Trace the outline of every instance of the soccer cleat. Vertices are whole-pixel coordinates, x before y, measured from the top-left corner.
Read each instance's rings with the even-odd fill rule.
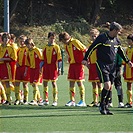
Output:
[[[11,105],[11,103],[7,101],[6,101],[2,104],[5,105]]]
[[[6,102],[4,99],[1,99],[1,103],[0,104],[2,104]]]
[[[23,102],[23,105],[28,105],[28,103],[25,99]]]
[[[124,108],[124,103],[123,102],[119,102],[118,107],[119,108]]]
[[[34,100],[30,102],[29,105],[38,105],[38,103]]]
[[[100,103],[99,110],[102,115],[106,115],[107,113],[106,108],[105,110],[105,105]]]
[[[123,106],[126,108],[132,108],[132,105],[128,103],[127,103]]]
[[[81,100],[80,100],[78,104],[76,104],[76,106],[81,107],[86,107],[86,103]]]
[[[100,105],[98,103],[94,103],[94,100],[92,103],[87,105],[87,107],[98,107]]]
[[[15,100],[14,105],[19,105],[20,104],[19,100]]]
[[[109,107],[113,108],[111,107],[113,107],[113,103],[109,103],[108,106]]]
[[[113,113],[109,111],[111,110],[108,109],[108,105],[105,106],[106,114],[109,115],[113,115]]]
[[[53,102],[52,106],[57,106],[57,102]]]
[[[49,101],[46,101],[44,100],[38,104],[40,106],[49,105]]]
[[[66,104],[64,105],[67,106],[75,106],[75,102],[71,100],[72,101],[70,101]]]

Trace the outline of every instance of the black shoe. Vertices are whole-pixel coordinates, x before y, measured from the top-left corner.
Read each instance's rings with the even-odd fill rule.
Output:
[[[11,105],[11,103],[7,101],[6,101],[2,104],[5,105]]]
[[[98,103],[95,103],[93,100],[93,102],[87,105],[87,107],[98,107]]]
[[[106,115],[107,113],[106,108],[105,110],[105,105],[101,104],[100,103],[99,110],[102,115]]]
[[[111,113],[107,106],[105,106],[105,107],[107,116],[108,115],[113,115],[112,111]]]
[[[14,105],[19,105],[20,104],[19,100],[16,99],[14,103]]]
[[[123,106],[126,108],[132,108],[132,105],[128,103],[127,103]]]

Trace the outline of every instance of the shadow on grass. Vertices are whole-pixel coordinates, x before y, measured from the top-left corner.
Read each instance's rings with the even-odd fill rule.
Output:
[[[49,106],[40,106],[26,105],[16,105],[18,106],[14,105],[8,105],[10,106],[5,105],[1,105],[0,108],[0,110],[10,109],[15,110],[31,110],[29,109],[34,110],[32,109],[37,110],[60,110],[60,109],[65,111],[66,109],[66,111],[69,110],[74,111],[75,110],[79,111],[84,110],[88,110],[89,108],[89,107],[76,107],[70,106],[72,107],[64,106],[56,106],[56,107],[48,105]],[[94,107],[95,108],[90,108],[91,109],[97,109],[98,111],[98,108]]]
[[[129,112],[129,114],[133,113],[133,109],[131,108],[120,108],[114,107],[110,109],[113,111],[118,113],[116,114],[126,114],[124,113],[128,114]]]

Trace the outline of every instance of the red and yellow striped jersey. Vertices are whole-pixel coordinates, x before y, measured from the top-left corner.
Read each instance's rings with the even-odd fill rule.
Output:
[[[8,45],[5,47],[4,48],[1,44],[0,49],[0,58],[9,58],[13,60],[14,61],[18,60],[17,59],[17,52],[16,51],[12,46]],[[0,62],[3,63],[5,62]]]
[[[68,60],[70,64],[77,63],[81,63],[83,59],[84,55],[83,54],[86,50],[86,46],[83,45],[79,40],[71,38],[71,39],[68,45],[64,45],[65,48],[67,52],[69,57],[68,56]]]
[[[39,67],[41,60],[42,62],[42,54],[39,48],[38,48],[34,46],[32,50],[28,50],[27,55],[27,59],[28,63],[26,63],[27,66],[29,62],[30,69],[31,68],[40,68],[40,65]]]
[[[26,64],[27,55],[28,49],[25,45],[24,47],[19,47],[17,51],[17,58],[18,56],[17,61],[20,66],[25,66]]]
[[[133,76],[133,68],[130,68],[128,64],[126,62],[125,66],[126,70],[125,71],[125,77],[128,78],[132,78]],[[126,55],[128,56],[129,60],[131,60],[133,63],[133,47],[128,47],[126,50]]]
[[[43,55],[44,65],[45,63],[48,64],[57,63],[57,62],[62,60],[60,47],[56,44],[54,43],[55,44],[48,46],[50,45],[46,45],[43,50]]]
[[[96,63],[97,57],[96,50],[94,50],[90,56],[89,59],[90,64],[92,64]],[[89,43],[88,48],[91,46],[92,42],[90,42],[90,45]]]

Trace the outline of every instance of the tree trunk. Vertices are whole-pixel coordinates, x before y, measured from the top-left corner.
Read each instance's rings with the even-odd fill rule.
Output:
[[[10,8],[11,6],[10,17],[10,23],[12,21],[15,16],[15,14],[14,13],[19,1],[20,0],[15,0],[14,1],[13,0],[11,4]]]
[[[94,0],[94,4],[93,5],[91,14],[90,19],[90,23],[94,25],[97,23],[98,16],[100,9],[100,8],[102,4],[102,1],[104,0]]]

